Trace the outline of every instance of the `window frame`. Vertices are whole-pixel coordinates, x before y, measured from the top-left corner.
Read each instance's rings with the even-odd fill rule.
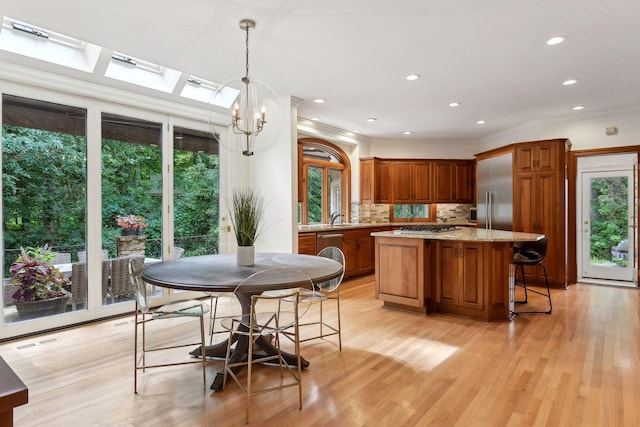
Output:
[[[342,172],[341,177],[341,205],[344,211],[343,222],[350,222],[351,215],[350,202],[351,164],[349,158],[345,152],[336,145],[328,141],[317,138],[300,138],[298,141],[298,201],[301,205],[300,224],[308,225],[308,167],[311,166],[322,169],[322,180],[323,184],[322,201],[322,224],[330,223],[327,206],[329,202],[329,194],[324,187],[328,181],[328,176],[329,170],[338,170]],[[305,147],[320,149],[330,154],[338,160],[338,162],[332,162],[314,159],[305,158],[303,151]]]

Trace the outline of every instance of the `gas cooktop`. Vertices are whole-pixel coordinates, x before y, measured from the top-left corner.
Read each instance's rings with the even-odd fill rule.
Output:
[[[427,234],[434,233],[438,233],[457,230],[459,228],[453,225],[440,224],[436,225],[414,225],[404,226],[399,230],[403,233],[422,233]]]

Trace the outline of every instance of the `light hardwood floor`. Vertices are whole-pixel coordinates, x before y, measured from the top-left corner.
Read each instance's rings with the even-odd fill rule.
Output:
[[[554,314],[518,316],[510,323],[488,323],[444,315],[425,316],[382,308],[381,302],[375,299],[373,275],[343,283],[341,295],[343,319],[343,350],[339,353],[335,340],[303,343],[303,354],[312,364],[303,374],[303,409],[299,412],[295,388],[259,396],[253,400],[251,426],[527,426],[531,425],[640,426],[640,308],[637,289],[616,288],[593,285],[573,285],[567,290],[553,290]],[[223,362],[209,361],[207,387],[203,388],[199,365],[189,365],[148,371],[141,375],[138,395],[133,394],[132,318],[127,317],[31,338],[0,343],[0,353],[29,387],[30,404],[15,409],[15,426],[244,426],[244,397],[239,387],[231,382],[223,392],[211,392],[208,387]],[[276,367],[260,367],[258,378],[279,374]],[[195,324],[180,323],[177,327],[183,335],[196,330]]]

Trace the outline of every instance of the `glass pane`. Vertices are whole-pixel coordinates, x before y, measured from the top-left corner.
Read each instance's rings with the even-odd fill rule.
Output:
[[[340,163],[338,159],[328,152],[319,148],[306,146],[303,149],[303,156],[308,159],[318,160],[335,163]]]
[[[328,177],[329,204],[328,209],[328,217],[331,218],[335,214],[343,214],[342,209],[341,197],[342,197],[341,185],[342,171],[338,170],[329,170]]]
[[[398,219],[399,218],[429,218],[429,204],[394,204],[394,218]]]
[[[590,264],[595,265],[627,268],[629,247],[628,234],[628,214],[629,210],[628,199],[628,177],[604,177],[590,179]]]
[[[161,234],[162,230],[162,188],[161,153],[162,129],[161,124],[133,118],[103,113],[102,118],[102,222],[103,258],[111,258],[111,274],[103,277],[102,290],[103,304],[110,304],[134,299],[134,293],[125,264],[112,259],[136,255],[145,256],[145,264],[160,260],[162,252]]]
[[[308,179],[307,183],[308,199],[308,224],[317,223],[322,223],[322,168],[308,167]]]
[[[71,263],[75,253],[85,247],[86,177],[86,110],[77,108],[7,95],[2,96],[2,141],[3,163],[2,168],[3,196],[4,259],[3,284],[3,321],[7,323],[51,315],[52,311],[45,310],[31,313],[12,300],[19,286],[11,280],[10,266],[21,254],[20,248],[30,248],[31,254],[48,266],[53,266],[53,275],[60,273],[63,278],[58,277],[66,290],[73,292],[73,296],[52,305],[52,309],[60,312],[86,308],[86,293],[83,288],[78,293],[70,281],[72,273]],[[42,250],[45,244],[55,253],[44,254]]]
[[[174,257],[214,254],[218,252],[219,218],[219,141],[213,134],[179,127],[174,127]]]

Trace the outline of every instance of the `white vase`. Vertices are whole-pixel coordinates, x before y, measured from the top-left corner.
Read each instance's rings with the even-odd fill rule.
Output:
[[[237,266],[254,266],[254,260],[255,250],[254,246],[237,246]]]

